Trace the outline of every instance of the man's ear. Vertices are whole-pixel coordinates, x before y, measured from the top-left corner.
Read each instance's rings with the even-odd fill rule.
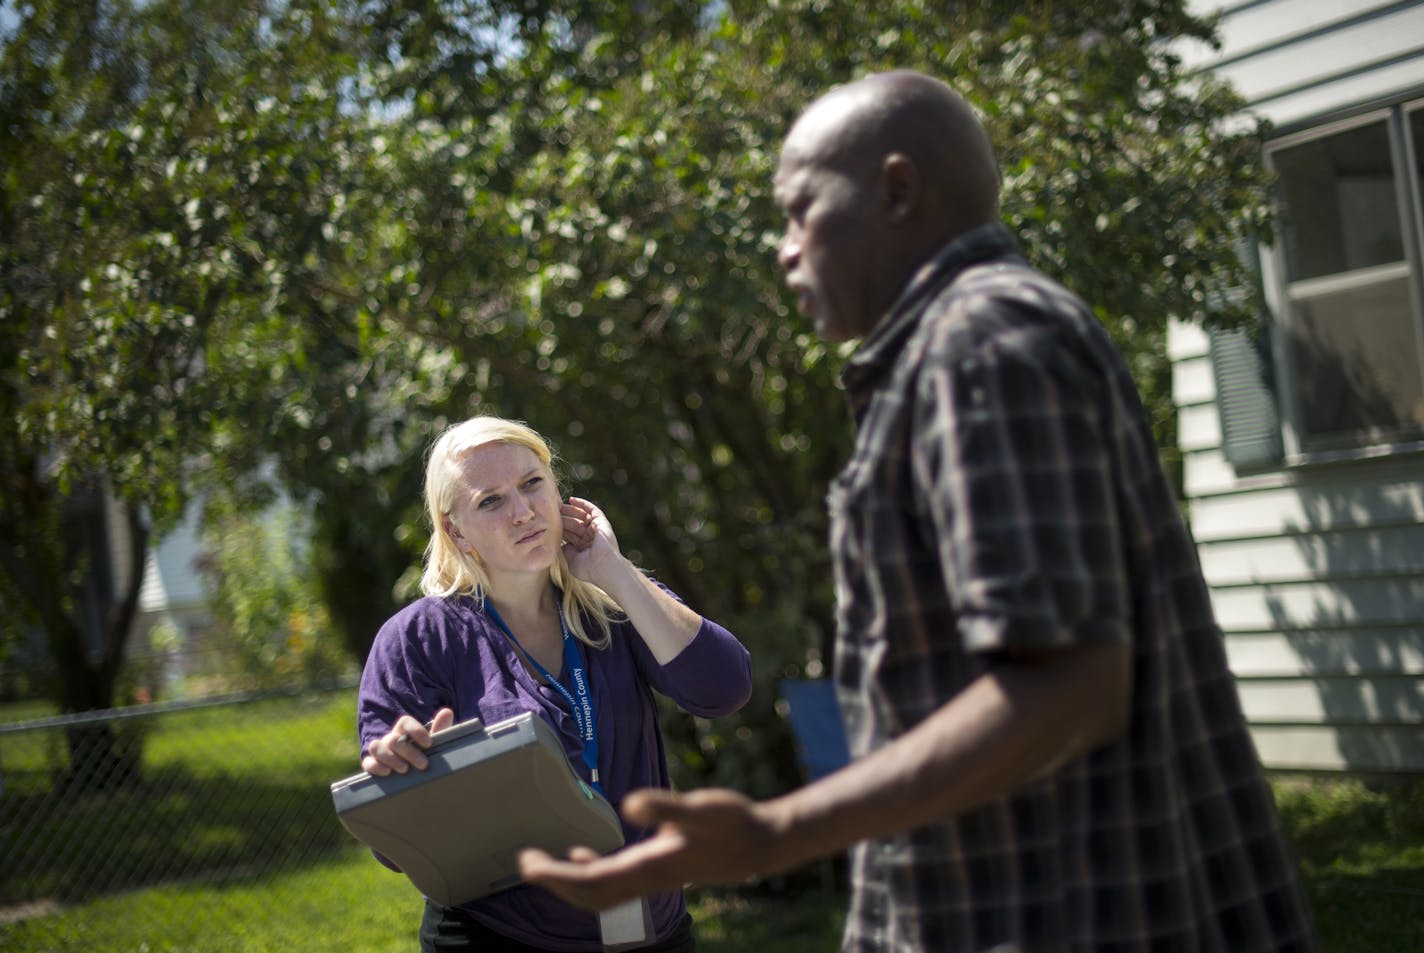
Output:
[[[902,224],[909,219],[922,200],[923,192],[923,182],[920,172],[910,158],[902,153],[891,153],[883,159],[880,178],[888,221],[892,224]]]

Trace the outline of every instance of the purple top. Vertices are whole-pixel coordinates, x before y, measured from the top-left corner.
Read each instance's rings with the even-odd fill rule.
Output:
[[[590,781],[575,720],[560,693],[531,676],[504,635],[471,596],[446,598],[424,597],[399,610],[378,632],[364,668],[358,699],[358,728],[363,754],[370,743],[386,734],[402,713],[428,723],[441,706],[453,708],[456,723],[478,716],[488,725],[531,710],[545,719],[561,738],[571,766],[582,779]],[[705,618],[692,642],[667,664],[660,666],[629,621],[614,625],[610,648],[597,650],[582,646],[595,708],[601,786],[616,809],[628,792],[643,787],[671,786],[653,688],[693,715],[715,718],[738,710],[751,692],[750,654],[728,630]],[[526,944],[557,951],[601,950],[597,917],[560,900],[541,888],[518,886],[460,907],[490,928]],[[663,939],[676,927],[686,908],[679,891],[649,897],[655,931]],[[628,843],[645,838],[647,831],[623,824]]]

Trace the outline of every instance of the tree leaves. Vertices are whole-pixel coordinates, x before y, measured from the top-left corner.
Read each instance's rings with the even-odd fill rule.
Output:
[[[556,442],[571,486],[605,506],[634,558],[750,644],[760,689],[746,714],[712,724],[673,720],[696,781],[732,772],[754,790],[784,783],[767,752],[787,751],[771,707],[774,680],[828,660],[833,625],[823,497],[851,439],[836,379],[843,358],[791,312],[774,259],[782,224],[768,192],[780,139],[795,114],[827,88],[880,68],[915,67],[950,80],[979,108],[1001,152],[1004,213],[1033,259],[1088,299],[1126,352],[1168,444],[1172,425],[1164,329],[1240,279],[1231,239],[1269,226],[1257,128],[1225,122],[1240,105],[1226,88],[1180,71],[1170,41],[1210,33],[1178,0],[1079,3],[859,4],[829,2],[604,4],[575,0],[355,4],[338,0],[68,4],[30,3],[4,49],[0,94],[5,110],[0,382],[22,446],[51,478],[106,476],[118,495],[169,520],[201,489],[259,502],[270,474],[314,509],[314,554],[329,608],[357,658],[397,599],[394,587],[425,544],[418,498],[422,451],[444,423],[485,411],[528,420]]]

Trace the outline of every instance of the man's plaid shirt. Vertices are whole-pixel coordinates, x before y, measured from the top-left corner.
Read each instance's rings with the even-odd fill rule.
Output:
[[[837,678],[853,752],[861,756],[906,732],[973,681],[994,653],[1105,642],[1133,645],[1133,708],[1125,737],[982,809],[852,851],[853,898],[843,948],[858,951],[1265,951],[1313,949],[1308,913],[1243,718],[1193,544],[1161,466],[1146,414],[1124,363],[1090,309],[1065,289],[1024,265],[1007,230],[994,224],[963,235],[916,275],[892,312],[859,347],[843,374],[857,426],[856,450],[829,495],[838,602]]]

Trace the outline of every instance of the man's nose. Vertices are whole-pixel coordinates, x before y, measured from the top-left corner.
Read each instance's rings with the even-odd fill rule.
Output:
[[[789,230],[782,238],[778,246],[777,255],[778,262],[783,269],[788,270],[794,267],[799,258],[799,242]]]

